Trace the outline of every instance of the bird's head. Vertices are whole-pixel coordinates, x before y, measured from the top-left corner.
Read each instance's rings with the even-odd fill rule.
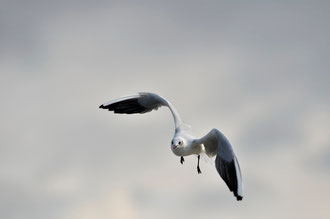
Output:
[[[173,153],[178,154],[175,152],[179,152],[182,149],[184,145],[184,141],[183,138],[179,137],[176,137],[172,139],[171,144],[171,148],[173,152]]]

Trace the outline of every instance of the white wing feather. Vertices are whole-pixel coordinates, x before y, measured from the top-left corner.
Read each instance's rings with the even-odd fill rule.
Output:
[[[229,189],[233,192],[237,199],[238,200],[242,200],[243,196],[242,185],[242,180],[241,173],[238,161],[234,153],[231,145],[225,136],[221,132],[216,129],[212,129],[207,135],[198,140],[198,141],[204,145],[206,154],[210,157],[216,156],[215,165],[218,172],[227,185]]]
[[[175,125],[175,129],[178,130],[182,127],[185,127],[178,113],[171,103],[162,97],[156,94],[152,93],[145,92],[141,92],[141,93],[134,95],[124,97],[110,101],[101,105],[100,108],[105,109],[109,109],[107,110],[112,111],[115,113],[125,114],[146,113],[157,109],[162,106],[165,106],[169,108],[173,116]]]

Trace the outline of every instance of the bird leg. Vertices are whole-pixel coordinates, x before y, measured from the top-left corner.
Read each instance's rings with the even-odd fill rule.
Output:
[[[201,155],[198,155],[198,159],[197,170],[198,174],[201,174],[202,173],[199,166],[200,156]]]
[[[183,164],[184,160],[183,156],[181,156],[180,163]]]

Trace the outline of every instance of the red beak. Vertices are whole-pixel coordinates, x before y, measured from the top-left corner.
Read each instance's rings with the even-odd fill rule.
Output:
[[[177,147],[177,145],[175,145],[174,144],[173,149],[176,149]]]

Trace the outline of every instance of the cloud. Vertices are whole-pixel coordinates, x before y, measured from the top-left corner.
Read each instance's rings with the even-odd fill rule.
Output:
[[[0,169],[3,216],[9,218],[39,218],[124,217],[128,218],[209,217],[219,216],[237,218],[253,218],[257,215],[262,218],[314,217],[327,218],[328,188],[329,179],[326,175],[328,155],[329,67],[326,57],[329,57],[328,3],[286,2],[266,3],[254,2],[244,3],[216,1],[182,1],[148,1],[136,3],[127,1],[35,1],[23,2],[3,0],[0,24],[3,33],[0,37],[0,64],[3,74],[0,84],[0,96],[2,100],[1,153]],[[172,118],[168,110],[163,108],[149,114],[128,116],[109,113],[98,109],[100,104],[114,98],[139,91],[153,91],[169,99],[182,115],[184,121],[191,125],[196,136],[203,136],[213,127],[222,131],[232,143],[242,168],[245,192],[244,201],[238,204],[229,192],[212,165],[202,165],[203,175],[196,175],[196,158],[188,157],[183,167],[168,148],[174,130]]]

